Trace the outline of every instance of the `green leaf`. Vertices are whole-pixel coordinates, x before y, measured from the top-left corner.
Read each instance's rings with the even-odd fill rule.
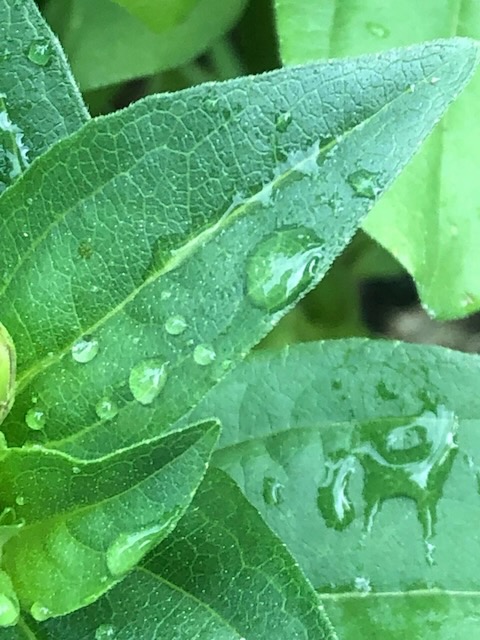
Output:
[[[476,75],[466,92],[447,114],[425,146],[396,184],[369,216],[364,226],[367,232],[389,250],[415,278],[422,301],[431,314],[445,319],[464,316],[480,308],[480,283],[476,275],[480,269],[480,257],[477,240],[480,235],[480,196],[477,189],[475,167],[480,163],[480,126],[477,115],[477,106],[480,99],[480,76]],[[367,0],[361,3],[341,0],[277,0],[278,30],[283,60],[290,65],[315,59],[375,52],[395,46],[402,46],[432,38],[458,35],[480,38],[480,12],[476,3],[439,3],[435,0],[419,3],[413,0],[397,3],[379,3],[375,0]]]
[[[185,64],[201,54],[234,25],[245,6],[246,0],[198,0],[181,20],[182,14],[166,13],[163,0],[161,12],[157,10],[157,28],[163,27],[162,33],[155,33],[136,17],[112,0],[73,0],[69,23],[64,26],[62,42],[66,50],[76,78],[84,91],[135,78],[155,74]],[[187,7],[194,0],[170,0],[169,4]],[[64,0],[54,0],[54,5],[63,5]]]
[[[58,621],[53,620],[40,627],[43,632],[47,631],[49,640],[59,640],[65,638],[92,638],[100,625],[103,630],[111,629],[111,636],[119,640],[135,637],[163,640],[240,640],[244,638],[290,640],[332,640],[336,638],[317,595],[301,573],[282,543],[266,526],[254,508],[247,502],[231,479],[218,469],[208,472],[190,507],[171,535],[148,556],[142,568],[137,569],[96,604]]]
[[[165,30],[176,26],[186,20],[190,12],[199,4],[199,0],[163,0],[161,8],[156,0],[115,0],[117,3],[125,8],[131,13],[141,19],[148,26],[155,31],[161,32]]]
[[[212,461],[231,475],[268,524],[287,545],[314,586],[321,591],[340,638],[347,640],[382,635],[394,638],[456,638],[460,617],[465,616],[459,628],[478,636],[480,623],[473,611],[479,604],[479,577],[474,558],[480,554],[480,539],[475,530],[480,515],[479,477],[480,463],[480,402],[477,390],[480,367],[480,357],[439,348],[355,339],[295,346],[280,352],[258,354],[239,367],[200,404],[190,419],[214,415],[223,422],[222,437]]]
[[[43,153],[56,142],[79,129],[89,118],[59,43],[41,17],[33,0],[15,2],[11,0],[0,0],[0,193],[21,173],[32,160]]]
[[[0,503],[12,507],[24,526],[4,544],[2,566],[9,575],[21,604],[36,620],[62,615],[91,603],[124,577],[151,548],[170,533],[188,506],[205,472],[205,468],[218,435],[218,425],[210,422],[156,441],[148,441],[97,460],[86,462],[40,447],[5,450],[0,468]]]
[[[177,94],[152,97],[110,117],[97,119],[44,155],[4,196],[0,243],[1,302],[2,320],[16,342],[18,361],[16,402],[3,427],[12,446],[28,440],[68,451],[73,455],[96,457],[163,432],[186,412],[276,324],[283,313],[317,283],[346,244],[373,203],[372,192],[381,193],[392,181],[471,74],[477,58],[476,44],[457,39],[389,53],[381,56],[334,62],[197,87]],[[172,318],[184,317],[186,328],[180,333],[171,330]],[[427,79],[440,74],[443,83],[433,86]],[[389,90],[372,82],[380,74]],[[414,94],[407,89],[413,81],[419,87]],[[138,389],[139,371],[145,383]]]

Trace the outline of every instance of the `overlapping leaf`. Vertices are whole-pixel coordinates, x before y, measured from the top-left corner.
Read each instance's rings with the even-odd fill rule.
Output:
[[[0,192],[21,174],[29,163],[59,140],[77,130],[89,118],[72,76],[59,43],[39,14],[34,2],[18,2],[11,0],[0,0]],[[0,204],[0,218],[4,214]]]
[[[243,638],[290,640],[332,640],[336,637],[325,615],[317,595],[302,575],[282,543],[265,525],[253,507],[249,505],[233,482],[219,470],[208,472],[189,509],[172,534],[147,559],[143,566],[131,573],[119,587],[115,588],[94,605],[65,618],[40,625],[41,637],[56,640],[71,637],[81,640],[89,638],[128,640],[133,637],[172,640],[191,638],[195,640],[239,640]]]
[[[126,0],[118,4],[112,0],[72,0],[70,16],[65,16],[64,0],[54,0],[49,10],[54,13],[55,22],[61,23],[62,41],[72,66],[74,74],[84,91],[119,82],[153,74],[185,64],[202,53],[234,25],[246,4],[245,0],[198,0],[194,2],[187,0],[169,0],[168,4],[155,2],[143,3],[138,13],[143,21],[131,14],[119,4],[131,6],[138,3]],[[156,33],[147,24],[161,32]]]
[[[480,235],[479,197],[475,169],[480,160],[480,128],[477,115],[477,107],[480,96],[480,76],[476,76],[465,93],[449,112],[419,155],[366,221],[365,229],[391,252],[415,278],[422,301],[432,314],[445,318],[459,317],[480,309],[480,285],[477,275],[480,269],[478,242]],[[419,3],[414,0],[398,3],[379,3],[375,0],[360,3],[341,0],[277,0],[278,26],[282,56],[286,63],[296,64],[315,59],[374,52],[431,38],[459,35],[479,38],[480,12],[478,3],[439,2],[435,0]]]
[[[185,414],[277,321],[290,305],[316,284],[351,237],[378,195],[389,185],[471,74],[477,59],[476,45],[466,40],[430,44],[373,57],[331,62],[194,88],[180,93],[149,98],[115,115],[95,120],[43,156],[3,198],[3,220],[0,226],[1,319],[15,339],[18,357],[17,400],[3,426],[10,443],[18,445],[29,439],[76,454],[94,457],[154,436]],[[144,403],[132,389],[132,373],[163,372],[157,400]],[[107,401],[117,408],[107,418],[98,409],[98,403]],[[434,75],[442,78],[439,84],[429,82]],[[408,89],[413,82],[418,87],[413,94]],[[29,412],[35,413],[33,430]]]
[[[480,357],[439,348],[362,340],[348,340],[297,346],[275,354],[265,352],[244,363],[211,393],[210,399],[198,406],[193,418],[216,415],[223,423],[222,437],[212,462],[229,472],[275,532],[284,541],[321,594],[340,638],[351,640],[383,634],[396,639],[451,638],[463,633],[475,638],[480,631],[478,614],[480,584],[475,562],[480,550],[480,536],[475,525],[480,515],[479,475],[480,467],[480,404],[477,389],[480,372]]]
[[[0,468],[0,504],[15,510],[19,522],[24,524],[3,546],[2,566],[11,580],[21,605],[39,621],[67,613],[91,603],[125,576],[151,548],[170,533],[188,506],[205,472],[206,465],[218,435],[218,425],[207,423],[159,440],[146,442],[101,459],[89,462],[80,461],[50,450],[26,448],[4,451]]]

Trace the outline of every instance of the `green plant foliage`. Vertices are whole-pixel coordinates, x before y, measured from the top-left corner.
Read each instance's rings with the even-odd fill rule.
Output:
[[[444,118],[422,150],[389,193],[382,200],[365,222],[364,228],[393,254],[415,278],[422,301],[431,314],[444,319],[464,316],[480,308],[480,254],[478,250],[480,197],[477,189],[475,168],[480,161],[480,126],[477,115],[480,92],[480,76],[476,75],[465,93]],[[287,64],[296,64],[317,59],[381,51],[394,46],[403,46],[433,38],[458,35],[480,37],[480,7],[477,2],[466,3],[429,0],[420,3],[413,0],[398,3],[369,0],[359,3],[352,0],[276,0],[280,46],[283,59]]]
[[[59,43],[41,17],[33,2],[12,2],[8,0],[0,0],[0,193],[24,171],[28,164],[59,140],[77,130],[89,118]]]
[[[180,417],[272,328],[282,313],[319,281],[374,202],[373,189],[378,196],[392,181],[469,76],[476,61],[476,47],[460,39],[374,57],[294,69],[149,98],[115,115],[94,120],[43,156],[2,199],[2,230],[0,253],[2,320],[16,340],[18,365],[16,402],[3,427],[10,443],[18,446],[30,439],[81,456],[97,456],[159,434]],[[137,366],[144,367],[147,396],[153,380],[162,402],[138,402],[138,389],[131,387]],[[113,420],[100,419],[95,406],[106,397],[119,408]],[[167,322],[181,314],[188,326],[179,337],[169,333]],[[381,72],[389,83],[389,96],[380,85],[368,90],[368,79]],[[29,425],[29,411],[42,412],[42,425]],[[442,93],[427,80],[431,74],[442,77]],[[409,130],[408,140],[398,144],[398,130]],[[414,94],[406,90],[413,81],[419,86]],[[12,254],[10,238],[19,239]],[[366,184],[357,182],[360,171]],[[215,265],[226,263],[221,273]]]
[[[141,10],[142,17],[148,15],[148,24],[154,24],[162,33],[156,33],[143,21],[112,0],[73,0],[69,14],[62,9],[65,0],[53,0],[51,11],[60,14],[63,34],[62,40],[77,80],[84,91],[135,78],[149,75],[185,64],[202,53],[227,31],[239,16],[245,5],[245,0],[198,0],[193,4],[191,0],[170,0],[171,13],[166,12],[162,1],[160,11],[158,2],[147,3],[157,7],[155,12]],[[122,2],[125,6],[144,3]],[[184,15],[184,11],[191,5],[191,9]]]
[[[164,0],[161,6],[154,0],[114,0],[120,5],[124,7],[142,20],[151,28],[156,31],[162,32],[166,29],[174,27],[178,24],[183,22],[198,2],[197,0]]]
[[[361,593],[371,607],[360,623],[365,629],[381,615],[372,594],[390,611],[381,624],[402,616],[406,597],[421,612],[421,594],[441,597],[431,588],[474,589],[474,564],[457,557],[466,573],[454,576],[443,538],[461,540],[453,526],[477,508],[465,479],[476,472],[467,400],[479,358],[361,342],[323,344],[263,356],[241,366],[249,352],[320,280],[347,245],[376,201],[393,182],[473,74],[479,56],[476,42],[465,39],[440,40],[376,55],[311,64],[148,97],[115,114],[92,119],[87,116],[58,45],[30,0],[0,0],[7,32],[17,52],[0,63],[1,151],[20,170],[3,183],[0,199],[0,473],[0,640],[213,640],[338,640],[321,601],[322,596],[342,634],[355,633],[351,616]],[[116,63],[106,32],[89,39],[102,22],[102,4],[72,2],[65,4],[64,25],[73,24],[94,70],[103,44],[102,59]],[[196,56],[214,33],[204,29],[198,2],[182,23],[206,32],[201,48],[190,31],[178,32]],[[209,18],[221,32],[241,8],[210,3]],[[130,59],[141,58],[142,49],[127,30],[122,41]],[[28,138],[24,119],[29,112],[39,140]],[[37,157],[30,167],[21,145],[28,142]],[[457,597],[443,601],[458,619]],[[141,24],[122,7],[110,2],[111,9]],[[403,573],[394,570],[401,554],[407,554]],[[234,75],[235,62],[221,46],[215,55],[226,55]],[[462,477],[456,475],[466,451],[469,457]],[[226,424],[218,449],[219,416]],[[446,508],[456,516],[445,525]],[[377,551],[386,555],[380,571]],[[53,0],[47,10],[61,13]]]
[[[230,474],[273,530],[283,539],[322,597],[340,638],[350,640],[383,634],[396,639],[449,638],[464,634],[478,635],[478,573],[472,558],[480,554],[480,540],[474,530],[480,514],[478,486],[478,443],[480,404],[476,390],[480,371],[480,358],[439,348],[364,340],[346,340],[295,346],[277,353],[263,352],[241,365],[198,406],[192,418],[215,415],[223,422],[222,438],[212,461]]]
[[[142,637],[154,637],[159,617],[164,616],[162,639],[174,639],[180,627],[186,638],[237,640],[246,637],[268,640],[273,636],[279,640],[302,639],[335,640],[336,636],[325,617],[319,598],[306,582],[281,542],[264,524],[253,507],[247,502],[233,482],[218,470],[210,470],[200,487],[188,511],[175,530],[121,586],[114,589],[95,605],[59,621],[53,621],[44,626],[53,640],[69,637],[80,637],[82,632],[93,637],[101,619],[103,630],[111,628],[113,637],[125,640],[136,634]],[[129,600],[133,597],[138,606],[132,606]],[[127,613],[133,609],[133,616]]]

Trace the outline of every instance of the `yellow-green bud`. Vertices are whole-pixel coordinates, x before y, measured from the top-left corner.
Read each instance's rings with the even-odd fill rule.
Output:
[[[0,322],[0,425],[8,413],[13,403],[14,393],[16,362],[15,350],[13,342],[5,327]]]

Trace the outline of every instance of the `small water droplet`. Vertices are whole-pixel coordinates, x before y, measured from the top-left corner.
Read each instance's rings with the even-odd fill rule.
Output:
[[[195,348],[193,354],[194,361],[199,365],[204,366],[211,364],[216,358],[216,353],[212,346],[207,344],[198,344]]]
[[[102,397],[97,403],[95,408],[98,419],[107,421],[111,420],[117,416],[118,412],[118,407],[116,403],[107,397]]]
[[[46,416],[43,410],[36,407],[33,407],[26,412],[25,419],[26,424],[29,428],[36,431],[40,431],[44,429],[46,424]]]
[[[29,60],[35,64],[43,67],[47,65],[51,62],[54,52],[53,47],[49,41],[45,39],[40,39],[32,42],[28,49],[27,55]]]
[[[312,230],[300,227],[283,230],[269,237],[258,245],[248,259],[247,264],[247,289],[248,297],[254,305],[272,312],[278,310],[293,301],[313,283],[316,271],[322,251],[323,240],[314,234]]]
[[[98,340],[91,336],[85,336],[74,343],[71,350],[72,357],[77,362],[83,364],[89,363],[95,358],[99,351],[99,344]]]
[[[168,300],[171,296],[171,291],[166,290],[161,292],[160,297],[161,300],[164,301]]]
[[[38,602],[35,602],[30,609],[31,614],[34,619],[41,622],[46,620],[53,615],[52,614],[49,608],[45,606]]]
[[[376,181],[376,174],[364,169],[360,169],[348,175],[347,180],[357,196],[373,199],[380,193],[380,189]]]
[[[173,521],[177,519],[173,517],[167,520],[163,525],[155,525],[130,534],[120,534],[107,551],[106,558],[108,568],[112,576],[119,576],[124,574],[136,565],[149,550],[162,538],[171,530]]]
[[[355,471],[355,456],[348,456],[335,461],[327,460],[325,464],[326,472],[326,477],[323,483],[319,486],[318,491],[317,504],[327,526],[339,530],[343,530],[353,521],[355,514],[353,505],[347,494],[347,488],[349,476]]]
[[[110,640],[114,639],[115,635],[115,629],[113,625],[107,624],[103,624],[96,629],[95,636],[95,640]]]
[[[430,84],[434,85],[438,83],[440,79],[439,77],[432,77],[430,80]]]
[[[367,30],[373,35],[378,38],[386,38],[390,33],[389,29],[378,23],[370,21],[366,23]]]
[[[167,379],[167,363],[156,359],[152,359],[139,362],[132,370],[129,377],[129,386],[133,396],[139,402],[144,405],[150,404],[156,399],[166,383]]]
[[[0,597],[0,627],[6,627],[14,625],[18,620],[20,613],[19,604],[7,595],[1,592]]]
[[[165,323],[165,329],[169,334],[174,336],[182,334],[185,330],[187,326],[187,323],[184,317],[180,315],[171,315]]]
[[[78,466],[75,466],[72,468],[72,472],[76,475],[78,475],[79,474],[81,470]]]
[[[278,115],[275,122],[275,128],[279,133],[283,133],[287,130],[293,119],[293,115],[292,115],[291,111],[286,111]]]
[[[367,577],[359,576],[355,578],[354,582],[354,586],[355,590],[360,592],[366,595],[367,593],[371,592],[372,588],[371,587],[370,581]]]
[[[22,496],[17,496],[15,499],[16,504],[19,506],[23,506],[25,503],[25,498]]]
[[[284,487],[278,480],[272,477],[264,477],[263,486],[263,495],[266,505],[278,506],[283,500],[282,494]]]

